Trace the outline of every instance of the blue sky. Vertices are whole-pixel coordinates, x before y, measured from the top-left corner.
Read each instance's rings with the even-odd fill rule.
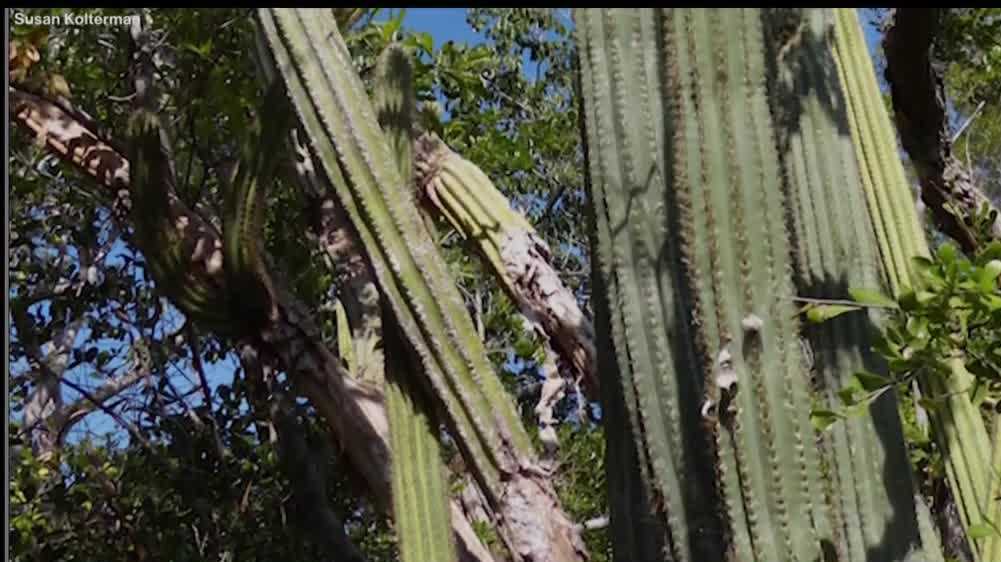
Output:
[[[466,8],[407,8],[404,18],[405,27],[418,31],[428,32],[435,38],[435,48],[450,40],[458,42],[476,43],[484,40],[483,35],[474,31],[466,22]],[[870,16],[865,9],[859,13],[863,21],[865,34],[870,53],[874,52],[881,38],[879,31],[869,23]],[[399,8],[387,10],[379,19],[385,18],[398,12]]]
[[[471,28],[466,21],[466,8],[412,8],[405,10],[404,27],[417,31],[428,32],[433,36],[435,49],[449,41],[460,43],[476,44],[485,41],[485,37]],[[232,359],[225,359],[214,365],[206,365],[207,374],[212,386],[230,383],[236,364]],[[82,424],[97,432],[116,429],[113,423],[101,414],[93,414]],[[867,13],[862,13],[865,33],[870,52],[874,52],[882,35],[867,23],[870,18]],[[395,16],[399,8],[385,10],[378,19],[384,19]],[[525,69],[530,75],[534,74],[534,63],[526,63]],[[67,390],[68,394],[67,398],[71,400],[77,396],[75,392]],[[86,334],[81,334],[78,341],[82,341]]]

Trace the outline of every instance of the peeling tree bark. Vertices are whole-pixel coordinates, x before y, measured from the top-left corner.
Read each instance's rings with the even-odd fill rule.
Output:
[[[932,48],[942,15],[941,9],[900,8],[895,10],[892,24],[887,31],[883,43],[887,64],[885,76],[890,86],[896,124],[904,147],[914,164],[921,184],[921,198],[930,210],[939,229],[958,242],[965,252],[972,253],[976,248],[978,241],[971,227],[971,218],[978,214],[984,205],[997,212],[990,200],[975,186],[969,173],[952,153],[952,146],[946,111],[946,103],[942,73],[932,61]],[[1001,215],[996,215],[989,229],[989,237],[1001,241]]]

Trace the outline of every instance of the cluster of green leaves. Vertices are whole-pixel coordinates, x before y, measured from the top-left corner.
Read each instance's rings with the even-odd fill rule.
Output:
[[[973,120],[954,146],[955,153],[966,165],[980,188],[997,202],[1001,200],[1001,131],[1001,8],[952,8],[945,11],[940,30],[935,42],[935,56],[945,67],[945,83],[948,100],[958,113]]]
[[[879,349],[888,360],[890,370],[900,381],[926,370],[946,377],[950,372],[947,360],[961,356],[967,369],[984,385],[1001,383],[1001,294],[999,280],[1001,273],[1001,243],[993,243],[980,250],[972,259],[963,255],[950,244],[943,244],[938,250],[934,259],[916,258],[920,280],[918,289],[904,293],[898,300],[899,309],[891,317]]]
[[[560,445],[558,461],[559,470],[554,482],[562,504],[571,518],[580,523],[605,516],[608,512],[606,477],[604,469],[605,447],[605,436],[602,427],[588,424],[563,424],[558,431]],[[593,529],[585,529],[582,535],[593,562],[607,562],[612,560],[611,541],[606,528],[601,527]]]
[[[322,558],[326,554],[310,540],[308,514],[290,499],[291,487],[281,468],[276,448],[267,438],[254,435],[246,418],[235,418],[235,423],[223,424],[224,454],[220,455],[209,425],[195,422],[190,415],[178,415],[162,421],[150,434],[164,434],[149,447],[134,444],[123,449],[111,443],[87,440],[65,446],[55,458],[40,459],[21,441],[13,440],[11,495],[11,539],[13,560],[178,560],[302,560]],[[354,482],[333,463],[328,469],[330,502],[336,512],[347,514],[345,523],[353,540],[371,561],[395,560],[395,544],[384,520],[358,499]],[[311,440],[325,439],[318,428],[309,425],[306,432]]]
[[[956,65],[948,79],[954,100],[966,103],[976,100],[1001,100],[1001,8],[953,8],[946,11],[935,47],[935,56],[944,63]]]
[[[996,404],[1001,394],[1001,251],[1001,242],[984,246],[972,259],[964,256],[951,243],[942,244],[933,258],[914,257],[919,279],[917,288],[903,292],[897,300],[869,291],[854,291],[851,303],[810,305],[806,317],[815,323],[864,307],[878,307],[889,310],[875,347],[887,362],[888,375],[860,371],[840,392],[841,404],[851,412],[858,412],[893,386],[905,391],[918,376],[953,377],[955,360],[961,361],[964,369],[974,375],[975,385],[970,390],[974,404]],[[841,415],[825,410],[813,414],[823,427]],[[925,408],[934,408],[939,397],[929,396],[918,403]]]

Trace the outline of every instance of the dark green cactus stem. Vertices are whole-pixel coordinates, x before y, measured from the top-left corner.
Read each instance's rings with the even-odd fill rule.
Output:
[[[394,514],[401,558],[405,562],[455,562],[456,552],[451,531],[451,517],[443,462],[432,407],[423,397],[420,385],[414,379],[419,374],[406,363],[407,349],[395,325],[390,322],[385,327],[383,338],[386,353],[385,378],[386,397],[393,462],[393,492]],[[401,175],[407,183],[412,181],[411,125],[414,113],[413,71],[409,56],[400,46],[392,44],[380,55],[376,68],[375,93],[375,109]]]
[[[260,107],[251,120],[241,151],[241,158],[234,178],[223,178],[224,182],[229,181],[224,201],[223,232],[223,248],[231,315],[236,323],[252,332],[270,317],[273,291],[262,253],[261,240],[267,191],[274,179],[291,116],[281,84],[276,81],[269,86]]]
[[[836,51],[840,80],[846,92],[851,126],[867,196],[868,210],[879,236],[883,269],[895,296],[915,288],[917,278],[912,268],[914,257],[929,257],[929,250],[915,210],[914,196],[906,180],[894,133],[894,128],[881,98],[874,71],[854,9],[837,10]],[[966,528],[989,521],[1001,525],[1001,481],[997,466],[990,458],[991,442],[977,407],[970,401],[968,393],[972,380],[959,359],[953,363],[952,375],[946,379],[934,376],[919,380],[923,395],[946,398],[939,407],[929,412],[934,437],[945,455],[947,476]],[[983,540],[971,542],[971,548],[982,561],[1001,560],[1001,539],[991,536]]]
[[[441,405],[448,426],[471,469],[502,522],[501,533],[516,560],[577,560],[584,553],[577,532],[561,509],[550,482],[538,471],[536,456],[511,400],[490,364],[486,352],[445,263],[418,217],[410,188],[405,184],[333,18],[327,10],[261,9],[257,15],[275,66],[279,70],[321,173],[328,177],[370,257],[382,294],[423,370],[423,383]],[[533,533],[519,532],[528,527]]]
[[[186,316],[219,333],[227,333],[232,327],[228,308],[218,306],[225,301],[226,287],[196,274],[192,266],[193,248],[178,225],[171,198],[175,197],[173,189],[175,180],[169,150],[169,141],[157,115],[145,109],[136,109],[131,118],[129,128],[129,166],[132,191],[132,217],[135,225],[137,245],[143,253],[148,268],[159,289],[175,303]]]
[[[838,84],[823,73],[835,73],[826,41],[824,14],[752,10],[576,10],[589,180],[596,215],[595,286],[605,292],[595,312],[612,333],[612,346],[598,349],[607,395],[619,402],[606,405],[608,433],[631,427],[634,447],[617,446],[623,456],[608,458],[609,481],[632,490],[629,498],[612,497],[612,521],[618,559],[665,559],[652,550],[663,542],[669,560],[909,561],[920,547],[911,486],[886,481],[908,467],[892,402],[879,405],[882,413],[843,429],[828,451],[819,446],[810,419],[811,374],[793,299],[804,284],[818,297],[837,295],[851,265],[866,268],[850,274],[870,280],[879,266],[865,224],[859,183],[843,182],[841,165],[854,157],[836,119],[819,102],[839,98]],[[866,318],[857,318],[816,337],[818,380],[832,392],[866,360]],[[837,225],[803,214],[806,208],[822,208],[841,189],[856,190],[833,210]],[[773,28],[789,15],[802,38],[780,45]],[[795,86],[792,97],[774,99],[779,74]],[[771,100],[798,112],[772,116]]]

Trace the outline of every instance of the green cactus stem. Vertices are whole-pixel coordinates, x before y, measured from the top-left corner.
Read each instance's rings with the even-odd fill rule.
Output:
[[[431,405],[424,398],[417,377],[404,359],[407,355],[407,348],[394,325],[390,323],[382,335],[386,353],[385,386],[393,462],[393,489],[394,511],[401,557],[404,562],[450,562],[456,560],[456,550],[452,538],[448,495],[446,489],[445,467],[437,437],[437,426]],[[391,44],[382,53],[376,65],[375,108],[400,173],[406,183],[411,181],[413,165],[410,132],[414,112],[413,71],[409,56],[399,45]]]
[[[918,281],[913,266],[914,257],[929,257],[929,249],[915,210],[914,196],[906,180],[890,117],[881,99],[873,68],[855,10],[837,10],[836,41],[836,57],[840,79],[846,93],[851,127],[867,197],[868,210],[879,236],[883,268],[895,297],[915,288]],[[967,394],[973,378],[958,360],[953,363],[951,376],[945,378],[934,376],[919,379],[922,393],[927,396],[944,397],[941,406],[929,412],[933,434],[945,457],[947,478],[959,508],[964,527],[988,523],[1001,524],[1001,480],[997,473],[997,464],[990,461],[991,442],[982,418]],[[971,549],[982,561],[1001,560],[1001,539],[992,536],[971,543]]]
[[[548,246],[522,214],[515,210],[481,169],[452,150],[434,134],[425,134],[416,140],[416,183],[420,202],[434,214],[444,217],[476,251],[534,329],[547,343],[547,353],[562,358],[563,374],[550,360],[549,378],[544,386],[543,397],[536,409],[542,427],[541,438],[548,448],[556,447],[556,434],[551,425],[553,403],[562,393],[567,384],[581,382],[586,395],[597,399],[599,388],[596,365],[593,327],[581,310],[573,293],[565,286],[551,262],[552,255]]]
[[[787,187],[794,255],[794,277],[800,298],[850,299],[849,287],[879,287],[884,284],[879,249],[868,214],[852,136],[848,129],[848,106],[835,74],[833,30],[835,15],[831,10],[770,10],[766,17],[766,31],[773,63],[769,83],[778,144]],[[900,560],[913,551],[918,552],[921,542],[914,497],[914,488],[895,396],[889,391],[869,406],[868,416],[851,416],[825,431],[823,443],[834,460],[826,477],[832,510],[842,534],[847,560]],[[857,371],[885,372],[886,366],[871,349],[878,317],[872,309],[843,315],[823,323],[806,327],[804,333],[814,352],[815,389],[826,404],[839,404],[839,394]]]

